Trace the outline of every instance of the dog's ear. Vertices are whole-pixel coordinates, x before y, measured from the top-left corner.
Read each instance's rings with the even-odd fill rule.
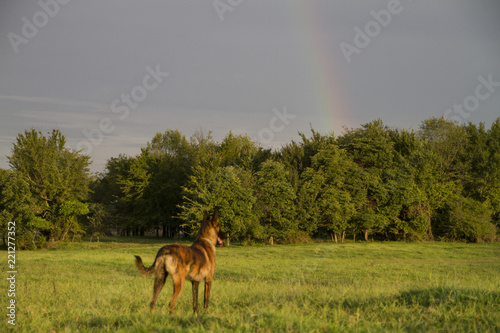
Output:
[[[204,212],[203,221],[209,221],[210,217],[208,212],[206,209]]]
[[[215,210],[211,221],[214,227],[218,225],[219,215],[218,211],[216,208]]]

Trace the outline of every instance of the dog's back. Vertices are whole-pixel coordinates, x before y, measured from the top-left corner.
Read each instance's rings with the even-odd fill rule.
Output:
[[[215,265],[215,246],[206,240],[198,240],[190,247],[180,244],[173,244],[164,246],[159,250],[152,266],[148,268],[145,267],[140,256],[135,256],[136,260],[136,265],[139,271],[144,275],[161,274],[173,274],[184,273],[186,280],[201,282],[211,273],[213,274],[213,270]]]

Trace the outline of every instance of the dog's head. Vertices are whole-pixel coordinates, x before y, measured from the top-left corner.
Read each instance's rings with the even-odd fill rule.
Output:
[[[200,231],[201,234],[210,239],[213,240],[214,244],[220,245],[219,244],[219,234],[220,230],[219,219],[219,214],[217,209],[216,209],[211,219],[208,211],[205,211],[202,224],[202,227]]]

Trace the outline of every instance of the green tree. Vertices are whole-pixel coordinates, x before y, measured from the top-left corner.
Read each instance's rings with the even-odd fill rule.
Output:
[[[90,218],[94,218],[98,215],[107,217],[105,221],[100,220],[99,224],[101,224],[98,229],[104,224],[109,230],[116,229],[119,234],[125,234],[131,230],[130,219],[132,212],[131,208],[120,183],[120,180],[127,177],[134,159],[134,158],[121,154],[117,157],[113,157],[107,160],[105,172],[97,177],[90,185],[92,191],[91,202],[96,204],[90,206],[91,214]],[[90,220],[90,229],[94,232],[99,232],[92,224],[98,220]]]
[[[335,139],[333,133],[329,135],[323,135],[311,128],[311,137],[307,137],[304,133],[298,132],[303,142],[296,142],[294,141],[282,147],[277,154],[277,159],[283,163],[288,173],[288,178],[290,183],[296,192],[298,193],[300,178],[303,172],[312,165],[312,158],[322,149],[324,149],[335,143]]]
[[[338,242],[338,235],[342,235],[342,242],[344,241],[345,233],[348,228],[348,223],[354,214],[355,212],[355,207],[348,192],[331,186],[328,186],[323,192],[319,204],[321,211],[323,224],[334,234],[335,242]]]
[[[417,165],[417,183],[424,192],[426,196],[425,210],[428,211],[429,221],[427,236],[431,241],[434,237],[433,229],[442,230],[440,223],[442,222],[438,215],[438,211],[443,208],[449,197],[455,193],[462,193],[463,183],[467,173],[468,163],[464,157],[467,144],[467,137],[464,129],[454,122],[445,120],[442,118],[431,118],[422,122],[418,135],[424,142],[424,148],[418,157],[420,160]]]
[[[205,210],[219,209],[221,229],[226,235],[226,245],[230,239],[257,238],[262,237],[262,230],[252,210],[256,201],[253,186],[254,180],[251,172],[255,167],[256,160],[266,157],[266,152],[258,148],[255,143],[247,136],[234,135],[230,132],[220,144],[214,142],[210,134],[196,133],[190,141],[194,151],[194,160],[189,179],[183,189],[183,203],[178,206],[181,210],[178,216],[188,226],[193,230],[197,230],[199,222]]]
[[[45,136],[40,132],[32,129],[18,135],[16,142],[13,146],[11,155],[8,159],[12,169],[29,185],[33,206],[33,210],[39,222],[45,220],[50,222],[49,237],[57,239],[64,235],[64,227],[61,223],[60,206],[67,201],[83,201],[88,199],[90,178],[89,165],[90,165],[89,156],[81,155],[76,151],[66,148],[66,139],[59,130],[53,130],[49,136]]]
[[[150,206],[148,203],[148,189],[150,184],[150,180],[152,176],[148,169],[148,152],[143,149],[141,154],[131,160],[130,167],[127,172],[119,177],[118,183],[123,194],[121,198],[121,206],[126,206],[127,215],[125,217],[125,228],[132,231],[134,235],[144,235],[146,228],[151,226]]]
[[[148,155],[148,172],[151,176],[150,183],[147,192],[147,214],[151,219],[150,225],[155,227],[160,226],[163,230],[163,236],[167,235],[172,236],[179,231],[180,223],[177,217],[179,211],[178,207],[182,202],[182,188],[187,182],[192,171],[192,167],[195,152],[192,146],[181,132],[177,130],[168,130],[163,133],[157,133],[147,147]]]
[[[381,120],[376,120],[362,126],[360,129],[355,129],[347,130],[345,134],[337,139],[340,148],[345,150],[362,171],[356,171],[353,175],[356,186],[356,193],[362,193],[363,186],[366,195],[366,199],[362,207],[357,210],[357,214],[361,216],[353,217],[357,225],[354,229],[362,230],[367,241],[369,233],[380,233],[385,232],[390,224],[395,211],[390,200],[392,187],[390,183],[397,165],[395,160],[396,156],[394,144],[389,135],[390,129],[383,124]]]
[[[91,241],[95,238],[99,243],[99,237],[106,235],[112,235],[112,229],[114,226],[112,223],[112,216],[109,212],[108,207],[101,203],[95,202],[91,202],[88,204],[89,212],[87,221],[85,228],[90,235],[91,235],[90,240]]]
[[[218,147],[221,157],[223,166],[239,166],[246,170],[252,170],[254,166],[254,161],[260,151],[256,144],[250,137],[241,135],[235,135],[231,132],[229,132]]]
[[[468,175],[464,183],[464,196],[470,197],[478,201],[483,202],[487,201],[491,204],[492,212],[492,217],[495,224],[500,223],[500,118],[497,118],[488,131],[482,122],[477,126],[471,123],[465,127],[468,139],[468,144],[466,148],[466,156],[469,161],[469,166]]]
[[[193,148],[184,135],[177,130],[168,130],[162,133],[157,133],[149,143],[141,150],[141,154],[133,158],[124,158],[114,161],[108,165],[109,174],[106,178],[116,184],[110,187],[118,199],[116,205],[124,208],[126,215],[122,223],[126,231],[142,235],[148,230],[155,229],[159,235],[159,230],[163,228],[163,236],[172,236],[179,231],[180,222],[176,217],[178,213],[178,206],[182,201],[182,188],[186,183],[191,172],[191,166],[194,156]]]
[[[60,231],[59,239],[64,241],[69,232],[73,233],[74,237],[85,233],[77,219],[78,216],[86,215],[90,212],[87,204],[76,201],[64,201],[59,207],[59,226],[58,230]]]
[[[464,239],[471,242],[486,241],[493,241],[496,237],[496,232],[495,227],[491,222],[491,209],[488,203],[482,203],[470,198],[465,198],[459,195],[451,195],[440,213],[440,219],[442,220],[441,229],[442,233],[448,238],[456,240]]]
[[[498,227],[500,224],[500,116],[493,123],[488,133],[488,138],[487,145],[489,153],[488,166],[489,166],[488,171],[487,179],[490,180],[489,185],[486,190],[486,196],[490,203],[492,208],[492,219],[494,224]]]
[[[424,140],[414,131],[391,129],[389,132],[389,136],[394,145],[395,153],[394,161],[396,166],[394,170],[386,175],[390,196],[389,200],[390,204],[386,208],[386,213],[389,217],[391,221],[388,230],[398,238],[405,240],[409,239],[416,240],[422,240],[426,238],[426,233],[430,224],[430,213],[428,209],[428,202],[424,191],[417,182],[418,166],[421,162],[421,158],[424,147]]]
[[[226,166],[216,170],[211,182],[206,183],[198,181],[196,173],[192,175],[187,187],[185,187],[185,196],[183,204],[180,206],[181,210],[180,217],[191,229],[193,233],[197,232],[204,211],[210,211],[216,208],[220,211],[221,230],[226,234],[226,244],[229,245],[230,239],[241,239],[258,238],[262,237],[262,228],[253,214],[253,209],[256,199],[252,189],[253,178],[250,172],[240,167],[234,166]]]
[[[283,164],[279,162],[271,160],[267,160],[261,164],[261,170],[256,173],[256,191],[257,195],[256,212],[262,225],[266,226],[267,234],[275,239],[286,239],[287,233],[298,230],[298,221],[295,215],[295,203],[296,195],[287,177],[287,172]]]
[[[10,170],[0,169],[0,233],[4,235],[3,241],[5,245],[5,236],[7,232],[8,223],[12,221],[16,223],[16,239],[18,246],[22,248],[34,246],[34,238],[39,230],[49,230],[49,225],[48,221],[35,217],[33,209],[34,204],[31,195],[28,183],[17,173]]]
[[[352,174],[354,170],[357,166],[349,158],[344,151],[340,150],[337,146],[332,144],[327,148],[321,149],[312,159],[312,167],[306,169],[303,174],[302,186],[299,197],[299,206],[301,209],[301,215],[309,218],[308,225],[310,230],[312,226],[325,228],[332,233],[332,239],[338,240],[338,235],[342,235],[342,242],[344,239],[346,230],[349,228],[349,222],[353,216],[356,210],[356,203],[350,193],[351,188],[347,183],[346,177]]]
[[[339,147],[345,150],[361,168],[367,169],[372,168],[382,170],[390,168],[394,166],[394,161],[395,153],[394,144],[389,135],[389,128],[379,119],[363,125],[358,129],[348,129],[338,140]]]
[[[468,159],[464,159],[465,154],[465,150],[467,146],[467,137],[465,129],[453,121],[446,120],[442,118],[431,118],[423,121],[420,127],[419,135],[426,141],[429,150],[435,152],[435,162],[439,177],[444,180],[462,181],[467,174],[468,165]]]

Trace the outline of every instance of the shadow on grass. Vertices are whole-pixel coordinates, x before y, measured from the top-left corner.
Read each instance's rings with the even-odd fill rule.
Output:
[[[220,318],[212,316],[208,314],[201,314],[195,315],[191,314],[176,314],[172,315],[164,314],[138,314],[127,316],[97,316],[71,323],[63,322],[57,327],[62,330],[70,329],[81,330],[107,329],[111,331],[120,330],[139,332],[177,332],[181,329],[191,330],[196,329],[203,331],[213,331],[218,328],[234,329]]]
[[[347,299],[342,302],[342,306],[347,309],[354,310],[361,308],[366,308],[374,306],[387,305],[394,305],[404,307],[420,307],[452,306],[456,305],[467,306],[469,305],[496,306],[500,303],[500,292],[492,292],[483,290],[459,288],[440,287],[435,288],[421,289],[414,289],[402,292],[391,297],[383,297],[371,298],[364,300],[351,300]]]
[[[477,309],[496,309],[500,303],[500,293],[474,289],[439,287],[434,288],[410,290],[388,297],[374,297],[359,301],[346,300],[329,304],[331,308],[343,308],[347,312],[347,317],[339,319],[332,327],[342,328],[348,331],[357,331],[355,324],[350,322],[361,312],[361,318],[365,317],[365,323],[360,322],[360,329],[366,325],[380,331],[385,328],[392,330],[426,331],[443,329],[445,331],[467,331],[472,330],[483,331],[495,323],[482,315],[481,319],[473,310],[474,316],[470,318],[463,314],[463,308]],[[202,312],[195,316],[189,311],[172,315],[156,313],[152,314],[139,309],[131,315],[108,315],[83,318],[75,322],[59,322],[55,329],[69,331],[92,331],[97,330],[116,331],[151,332],[176,332],[180,331],[205,332],[239,331],[243,329],[242,322],[227,320],[222,316],[216,316]],[[270,313],[265,311],[258,316],[253,318],[247,323],[258,330],[268,331],[278,328],[283,328],[287,320],[279,311]],[[434,308],[434,316],[421,316],[426,313],[418,309]],[[297,330],[301,330],[302,318],[296,317]],[[409,313],[415,314],[419,319],[407,318]],[[378,324],[370,322],[374,316]],[[240,305],[243,310],[246,305]]]

